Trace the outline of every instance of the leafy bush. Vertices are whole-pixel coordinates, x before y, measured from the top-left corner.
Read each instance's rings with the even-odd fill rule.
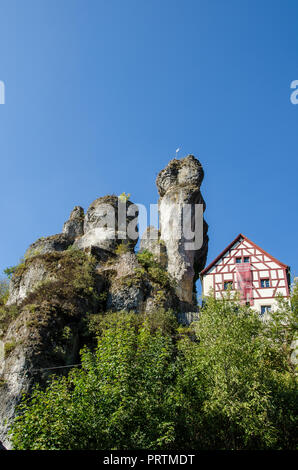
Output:
[[[136,268],[136,275],[140,274],[140,269],[147,273],[150,279],[154,282],[164,287],[173,287],[175,283],[173,279],[169,275],[165,269],[156,261],[153,254],[147,250],[142,250],[144,251],[138,253],[137,256],[138,262],[141,264],[142,268]]]
[[[128,253],[130,251],[129,244],[124,242],[123,242],[119,244],[115,250],[115,253],[120,256],[123,254]]]
[[[17,306],[16,305],[12,305],[10,306],[0,306],[0,336],[3,336],[6,332],[8,328],[10,323],[19,315],[19,310]]]
[[[146,269],[159,266],[157,262],[155,261],[153,253],[152,253],[147,250],[143,250],[142,252],[137,253],[137,258],[139,263]]]
[[[14,447],[18,449],[72,449],[159,448],[169,445],[174,439],[174,370],[170,359],[173,353],[173,342],[168,335],[163,335],[159,329],[152,333],[146,320],[140,325],[136,315],[125,313],[107,317],[96,351],[93,353],[86,349],[82,352],[82,369],[73,371],[67,378],[54,378],[45,392],[37,386],[31,398],[25,398],[21,406],[22,413],[16,420],[13,436]]]
[[[130,193],[126,194],[124,191],[122,194],[118,196],[118,197],[121,202],[125,202],[129,201],[131,195]]]
[[[11,342],[6,342],[4,346],[4,356],[7,357],[15,348],[17,344],[16,341],[9,341]]]
[[[17,267],[18,266],[11,266],[13,267],[8,267],[5,269],[4,269],[3,273],[9,278],[7,279],[11,279],[13,275],[14,274]]]

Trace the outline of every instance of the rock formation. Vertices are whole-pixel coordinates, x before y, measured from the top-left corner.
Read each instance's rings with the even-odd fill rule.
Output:
[[[128,243],[132,251],[137,241],[137,236],[133,241],[127,237],[127,228],[129,224],[137,215],[137,206],[130,201],[122,202],[117,196],[111,195],[98,198],[91,204],[86,213],[84,221],[83,235],[75,240],[75,245],[77,248],[84,249],[92,246],[113,252],[119,244]]]
[[[195,206],[200,204],[204,212],[205,207],[205,203],[200,191],[200,187],[204,176],[202,165],[194,156],[190,155],[180,160],[173,159],[158,175],[156,182],[160,197],[159,204],[160,230],[160,238],[165,243],[168,261],[167,268],[168,272],[177,282],[177,294],[182,303],[186,303],[186,308],[193,303],[194,282],[199,278],[199,273],[205,265],[208,251],[208,238],[207,234],[208,226],[205,221],[201,217],[201,226],[197,228],[202,241],[198,249],[189,249],[188,246],[189,241],[184,233],[183,226],[183,206],[188,204],[189,214],[189,224],[193,232],[195,227]]]
[[[141,239],[139,254],[134,251],[138,236],[127,238],[137,226],[137,207],[128,200],[121,200],[115,195],[101,197],[95,200],[85,213],[81,207],[76,206],[65,223],[61,234],[39,239],[29,247],[20,265],[15,269],[10,284],[9,298],[5,307],[0,307],[0,439],[6,448],[10,447],[8,429],[15,416],[16,408],[23,392],[30,392],[32,385],[38,383],[44,385],[51,372],[64,371],[63,367],[79,362],[79,351],[84,344],[93,345],[96,338],[96,325],[108,312],[133,311],[147,316],[153,311],[173,309],[186,322],[194,319],[193,286],[199,271],[203,268],[207,253],[207,224],[204,225],[203,245],[197,250],[187,250],[184,244],[171,231],[175,226],[175,220],[180,217],[181,204],[188,203],[192,206],[203,203],[200,191],[203,174],[201,164],[191,155],[180,161],[174,160],[158,175],[157,184],[160,197],[159,207],[161,224],[160,229],[149,228]]]
[[[65,223],[63,227],[63,234],[70,240],[75,241],[76,238],[81,237],[84,233],[84,210],[83,208],[79,206],[75,206],[75,207],[72,212],[71,211],[70,218]]]

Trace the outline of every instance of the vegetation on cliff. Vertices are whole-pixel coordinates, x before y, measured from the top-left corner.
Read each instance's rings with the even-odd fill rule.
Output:
[[[298,289],[296,285],[292,299],[292,308],[282,301],[271,322],[263,322],[255,311],[228,300],[220,301],[209,299],[201,313],[200,319],[189,328],[178,326],[174,313],[161,311],[145,316],[124,312],[120,312],[103,316],[97,327],[98,343],[94,350],[84,348],[81,352],[82,368],[72,370],[67,377],[53,376],[46,388],[36,387],[31,395],[25,396],[19,408],[19,414],[11,430],[13,446],[17,449],[161,449],[294,449],[297,445],[297,378],[293,364],[290,359],[292,343],[297,333]]]

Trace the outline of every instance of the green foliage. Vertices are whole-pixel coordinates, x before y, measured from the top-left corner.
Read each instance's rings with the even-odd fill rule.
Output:
[[[128,253],[130,251],[129,244],[123,241],[123,242],[120,243],[115,250],[115,253],[120,256],[123,254]]]
[[[22,413],[16,420],[13,436],[13,441],[15,449],[104,449],[161,448],[170,446],[174,439],[174,418],[175,402],[173,377],[174,369],[171,359],[173,352],[173,342],[170,336],[163,335],[159,328],[153,332],[145,320],[140,326],[137,315],[129,314],[107,316],[105,326],[99,339],[96,351],[92,353],[86,349],[82,353],[82,369],[72,371],[67,378],[54,378],[46,391],[36,388],[32,396],[25,398],[21,406]]]
[[[27,251],[26,255],[19,260],[19,264],[15,266],[8,267],[2,272],[10,279],[14,276],[21,276],[24,271],[26,267],[26,260],[33,257],[41,255],[40,254],[40,250],[31,248],[31,249]]]
[[[4,357],[6,358],[15,348],[17,344],[15,340],[9,342],[6,342],[4,345]]]
[[[48,274],[51,275],[52,279],[43,281],[37,284],[34,290],[26,298],[23,304],[40,304],[47,300],[52,304],[56,301],[58,303],[66,299],[69,305],[75,303],[76,299],[88,300],[92,298],[97,302],[97,297],[96,293],[94,269],[96,265],[96,259],[77,249],[73,249],[60,253],[50,253],[42,255],[40,259],[44,265]],[[25,268],[29,267],[31,262],[35,262],[31,258],[25,261]]]
[[[27,261],[23,258],[21,258],[19,264],[15,266],[9,267],[7,268],[3,271],[6,276],[10,279],[14,276],[21,276],[24,271],[25,267],[25,261]]]
[[[168,335],[174,340],[176,340],[177,334],[179,327],[176,316],[172,310],[165,310],[161,308],[153,312],[145,315],[142,320],[146,322],[146,324],[150,329],[150,331],[154,332],[159,329],[164,335]]]
[[[137,256],[138,261],[143,268],[136,268],[135,271],[137,276],[142,274],[146,272],[149,276],[150,280],[158,284],[163,287],[167,287],[169,288],[174,286],[174,282],[171,278],[167,272],[155,259],[153,254],[147,250],[142,250],[144,251],[138,253]]]
[[[297,377],[289,358],[294,329],[293,312],[282,304],[271,325],[264,323],[254,311],[231,300],[216,301],[209,298],[198,320],[192,327],[184,328],[178,325],[172,312],[161,311],[145,316],[122,312],[96,315],[98,342],[95,352],[85,348],[81,355],[82,368],[73,370],[67,377],[53,377],[45,391],[37,386],[31,396],[25,396],[12,430],[12,441],[15,449],[159,449],[166,451],[182,449],[295,449],[297,445]]]
[[[68,246],[66,251],[73,253],[74,253],[74,254],[79,252],[80,250],[75,245],[71,244]]]
[[[26,260],[33,257],[38,256],[40,256],[42,253],[41,249],[35,248],[29,248],[24,256],[24,260]],[[38,239],[41,240],[43,239]]]
[[[152,253],[147,250],[143,250],[142,252],[137,253],[137,258],[139,263],[146,269],[154,267],[158,267],[158,263],[155,261],[153,253]]]
[[[228,300],[220,301],[209,299],[201,314],[199,321],[195,324],[197,342],[192,342],[186,337],[179,343],[181,372],[179,376],[179,389],[189,397],[185,404],[183,425],[188,417],[192,423],[184,428],[184,434],[187,441],[194,448],[221,449],[270,449],[293,448],[297,445],[294,428],[297,423],[297,380],[289,360],[289,351],[284,347],[284,343],[277,343],[271,328],[261,320],[257,313],[247,307],[243,307]],[[280,331],[285,327],[279,323]],[[193,411],[189,417],[189,409]]]
[[[298,316],[298,282],[297,280],[294,284],[293,289],[293,293],[291,299],[292,309],[296,316],[297,314]]]
[[[4,269],[3,273],[9,278],[7,279],[11,279],[14,273],[15,273],[16,267],[17,266],[11,266],[13,267],[8,267],[5,269]]]
[[[6,304],[9,294],[9,283],[7,279],[0,279],[0,307]]]
[[[6,332],[10,323],[17,317],[19,313],[19,309],[16,305],[13,305],[9,306],[0,306],[0,337],[4,335]]]
[[[122,194],[118,196],[119,200],[122,202],[127,202],[130,198],[131,194],[130,193],[126,194],[124,191]]]

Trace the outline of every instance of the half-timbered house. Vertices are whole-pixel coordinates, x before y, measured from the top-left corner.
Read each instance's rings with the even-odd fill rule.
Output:
[[[216,299],[222,299],[229,291],[229,295],[239,292],[241,302],[249,305],[263,315],[275,309],[278,304],[276,296],[280,295],[284,298],[288,299],[290,294],[289,287],[290,283],[289,274],[289,267],[276,259],[242,234],[239,234],[200,274],[202,285],[202,296],[214,295]]]

